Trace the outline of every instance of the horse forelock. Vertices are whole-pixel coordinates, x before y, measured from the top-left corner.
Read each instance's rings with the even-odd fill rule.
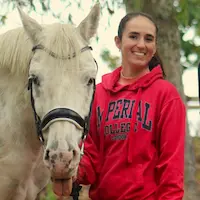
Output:
[[[43,45],[54,53],[60,58],[67,58],[68,56],[72,58],[75,53],[78,57],[78,55],[80,52],[80,44],[78,41],[79,39],[75,29],[72,25],[68,24],[62,24],[57,23],[50,25],[45,27],[45,28],[43,31],[43,33],[45,40]]]

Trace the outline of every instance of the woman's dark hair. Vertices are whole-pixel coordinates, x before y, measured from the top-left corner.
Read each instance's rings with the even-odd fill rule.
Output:
[[[141,16],[142,16],[150,20],[154,25],[156,29],[156,37],[158,34],[158,28],[157,24],[153,18],[152,17],[152,16],[146,13],[140,12],[131,12],[133,13],[129,13],[122,18],[119,25],[118,30],[118,36],[120,40],[122,40],[122,36],[125,28],[128,21],[136,17]],[[157,51],[154,56],[152,58],[149,63],[149,67],[150,71],[159,64],[160,65],[164,76],[165,76],[164,67],[163,68],[163,63]]]

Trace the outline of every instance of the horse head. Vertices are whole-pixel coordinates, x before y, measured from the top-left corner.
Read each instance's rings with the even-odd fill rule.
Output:
[[[80,149],[79,144],[87,129],[87,122],[95,86],[95,80],[97,72],[97,66],[91,52],[91,48],[89,45],[90,40],[96,33],[98,26],[100,14],[100,7],[97,3],[91,10],[87,17],[77,27],[67,24],[61,24],[57,23],[49,25],[41,25],[18,8],[24,29],[32,43],[33,53],[29,68],[29,90],[31,98],[31,103],[36,125],[38,135],[44,146],[44,163],[49,168],[53,180],[66,180],[76,175],[78,166],[80,159]]]

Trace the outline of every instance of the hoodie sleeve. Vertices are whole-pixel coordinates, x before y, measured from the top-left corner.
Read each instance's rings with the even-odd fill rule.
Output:
[[[88,134],[84,142],[84,154],[81,159],[78,170],[78,174],[77,179],[78,183],[81,184],[87,185],[92,184],[96,181],[96,173],[98,164],[99,152],[97,146],[98,146],[99,138],[98,140],[96,121],[96,106],[94,101],[93,103],[92,110],[90,120],[90,129]]]
[[[184,193],[183,186],[184,188],[184,150],[185,136],[186,114],[185,107],[180,98],[176,98],[165,104],[161,112],[161,113],[158,125],[158,134],[159,132],[158,141],[158,147],[159,155],[158,162],[156,168],[156,178],[158,182],[158,186],[156,194],[157,200],[182,200]]]

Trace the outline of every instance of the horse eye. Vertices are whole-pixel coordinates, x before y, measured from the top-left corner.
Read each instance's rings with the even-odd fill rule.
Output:
[[[90,78],[87,84],[87,86],[89,86],[93,84],[94,83],[94,79],[92,78]]]
[[[38,86],[40,86],[40,82],[38,77],[35,75],[33,75],[32,79],[34,84]]]

